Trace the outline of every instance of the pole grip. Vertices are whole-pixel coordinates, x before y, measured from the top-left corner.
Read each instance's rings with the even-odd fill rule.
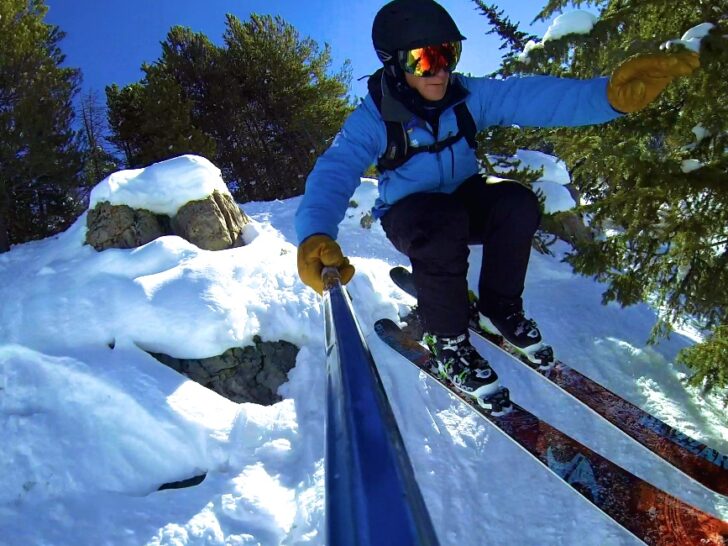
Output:
[[[339,271],[337,267],[331,266],[325,266],[322,270],[321,276],[323,281],[324,291],[329,290],[340,284],[341,280]]]

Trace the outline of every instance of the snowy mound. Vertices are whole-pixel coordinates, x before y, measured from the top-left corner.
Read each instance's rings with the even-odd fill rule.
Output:
[[[229,192],[219,170],[208,160],[202,157],[193,155],[185,155],[154,164],[144,169],[124,170],[113,173],[97,185],[90,194],[90,210],[99,202],[108,202],[113,205],[127,205],[132,208],[146,209],[158,214],[174,216],[185,203],[205,198],[217,190],[223,193]]]

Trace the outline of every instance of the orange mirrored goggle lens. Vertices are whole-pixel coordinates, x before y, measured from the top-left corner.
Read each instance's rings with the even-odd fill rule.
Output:
[[[417,76],[426,77],[435,75],[442,69],[451,72],[455,69],[460,57],[462,46],[460,41],[453,41],[432,46],[428,46],[399,52],[399,57],[400,65],[405,72]]]

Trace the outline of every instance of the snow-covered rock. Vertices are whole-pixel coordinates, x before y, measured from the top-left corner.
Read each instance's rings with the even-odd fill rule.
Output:
[[[207,250],[221,250],[240,245],[242,232],[249,219],[234,202],[217,168],[204,157],[185,155],[158,163],[142,169],[120,171],[112,174],[102,181],[92,190],[90,200],[91,205],[87,218],[87,231],[86,242],[99,251],[111,248],[136,248],[164,235],[178,235],[200,248]]]

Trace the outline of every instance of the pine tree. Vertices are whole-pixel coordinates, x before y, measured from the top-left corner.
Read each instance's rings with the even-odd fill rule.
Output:
[[[83,157],[83,186],[87,191],[108,175],[118,170],[118,163],[116,159],[107,149],[108,131],[106,120],[106,112],[96,92],[90,90],[82,96],[80,106],[80,114],[81,130],[80,134]]]
[[[75,133],[72,127],[73,114],[72,99],[78,88],[79,71],[61,67],[64,58],[58,45],[64,35],[57,27],[43,22],[47,9],[42,0],[0,0],[0,34],[4,43],[0,47],[0,251],[7,250],[11,244],[42,237],[62,229],[79,210],[80,200],[77,194],[80,160]]]
[[[112,140],[125,155],[130,166],[141,165],[187,151],[207,156],[221,168],[234,196],[240,201],[282,198],[302,193],[306,176],[317,157],[337,131],[350,108],[346,96],[349,74],[347,65],[333,75],[327,74],[332,60],[328,46],[321,48],[311,38],[301,38],[295,29],[279,17],[253,15],[245,23],[228,14],[223,47],[215,46],[205,35],[180,27],[172,28],[163,43],[161,57],[153,64],[144,66],[145,79],[120,90],[116,85],[107,89]]]
[[[237,194],[244,199],[265,199],[287,197],[302,193],[306,177],[316,159],[327,146],[351,108],[345,96],[349,80],[348,62],[337,74],[329,75],[327,70],[331,63],[331,53],[328,44],[322,50],[314,40],[300,37],[296,29],[279,17],[252,15],[249,21],[243,23],[229,14],[225,36],[227,72],[232,93],[239,99],[240,110],[235,131],[238,147],[224,152],[240,183]],[[240,154],[241,149],[251,153]]]
[[[692,384],[714,387],[728,387],[728,361],[725,350],[728,315],[728,113],[728,46],[725,16],[728,11],[728,0],[681,2],[604,0],[590,3],[602,14],[589,35],[573,34],[531,50],[528,62],[515,71],[583,78],[609,74],[616,65],[634,54],[659,51],[661,45],[705,21],[715,25],[709,36],[701,41],[701,68],[694,76],[674,82],[654,104],[642,111],[598,127],[539,131],[524,140],[542,139],[568,166],[573,180],[590,205],[583,209],[593,216],[592,225],[603,235],[592,242],[582,242],[569,258],[576,270],[608,284],[603,301],[617,301],[626,306],[645,300],[660,311],[660,319],[653,331],[653,339],[669,334],[674,323],[689,318],[714,334],[705,343],[683,352],[681,360],[693,368]],[[570,3],[562,0],[551,0],[538,16],[545,19]],[[512,145],[523,146],[516,135]]]
[[[109,126],[111,130],[110,141],[123,153],[128,168],[139,168],[183,154],[191,153],[215,159],[215,141],[201,129],[195,117],[195,104],[187,97],[177,81],[161,67],[146,64],[141,68],[146,74],[141,82],[128,85],[121,89],[116,84],[106,87]]]

